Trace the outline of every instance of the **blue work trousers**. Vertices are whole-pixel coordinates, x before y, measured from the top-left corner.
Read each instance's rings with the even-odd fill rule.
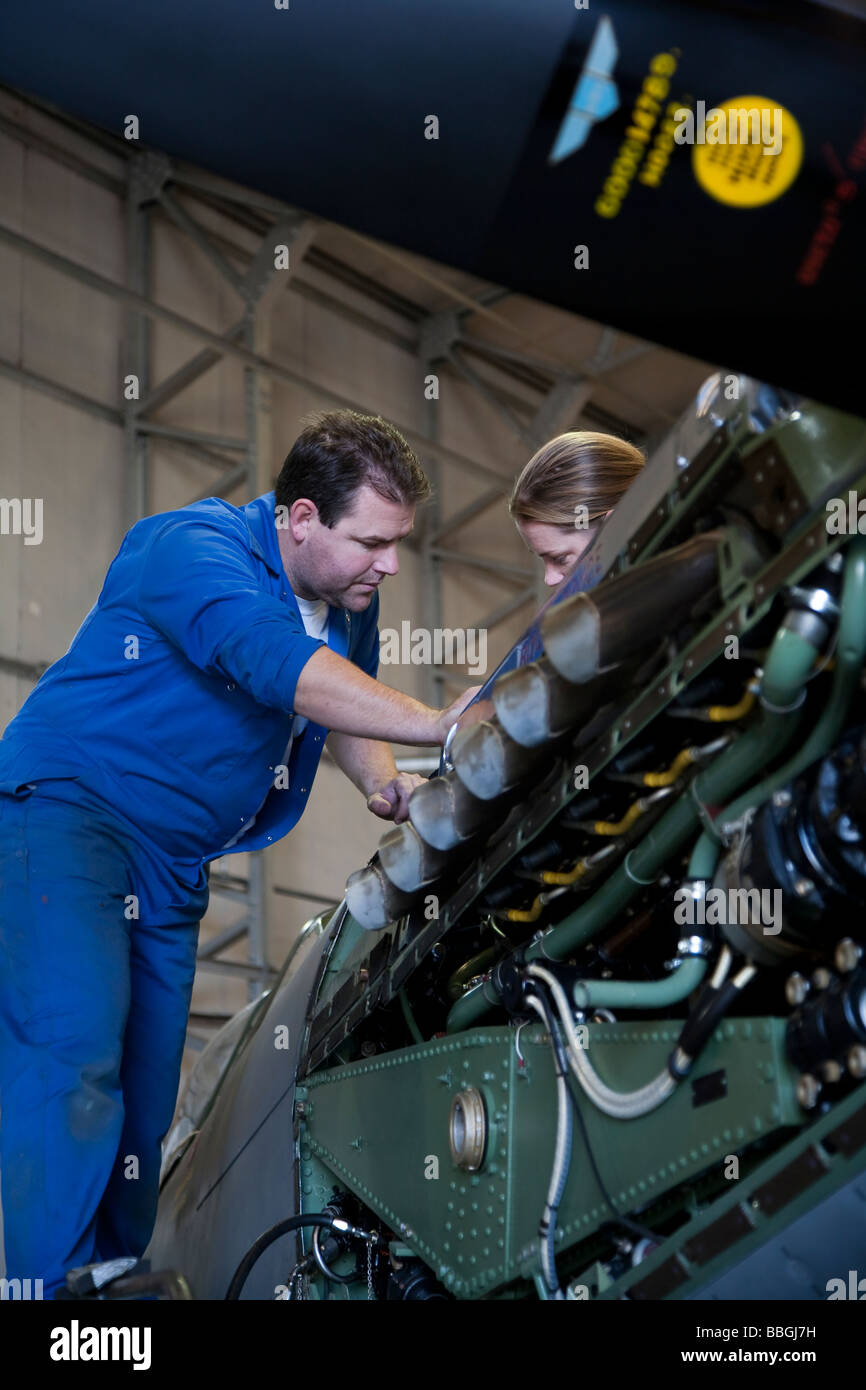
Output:
[[[195,967],[199,922],[207,901],[206,891],[191,900],[191,920],[160,924],[159,913],[141,913],[144,868],[137,844],[110,813],[37,794],[0,795],[0,1174],[7,1278],[43,1279],[43,1297],[51,1298],[68,1269],[94,1261],[144,1253],[155,1221],[162,1142],[174,1114]]]

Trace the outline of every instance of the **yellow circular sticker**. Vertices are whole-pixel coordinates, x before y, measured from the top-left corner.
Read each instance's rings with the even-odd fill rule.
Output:
[[[748,96],[731,99],[716,107],[697,111],[692,156],[694,174],[702,188],[716,200],[735,207],[756,207],[773,201],[789,188],[799,172],[803,157],[803,139],[798,123],[792,114],[763,97]]]

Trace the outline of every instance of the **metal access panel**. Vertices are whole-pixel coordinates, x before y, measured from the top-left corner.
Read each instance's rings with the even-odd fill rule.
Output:
[[[305,1110],[299,1138],[302,1206],[312,1211],[321,1197],[316,1179],[319,1162],[379,1214],[458,1297],[480,1297],[517,1278],[532,1278],[539,1269],[537,1226],[543,1210],[554,1152],[557,1107],[556,1084],[549,1043],[540,1025],[522,1029],[518,1056],[513,1027],[485,1028],[311,1075],[297,1092]],[[621,1212],[633,1212],[709,1169],[721,1174],[725,1159],[783,1128],[803,1122],[794,1093],[796,1074],[784,1057],[784,1019],[730,1019],[715,1032],[691,1078],[654,1112],[634,1120],[613,1120],[585,1100],[581,1108],[592,1150],[610,1196]],[[639,1088],[663,1070],[682,1024],[671,1022],[595,1024],[588,1028],[587,1054],[602,1080],[621,1092]],[[591,1235],[610,1216],[575,1125],[572,1162],[560,1212],[558,1244],[562,1251]],[[462,1171],[450,1156],[449,1127],[453,1098],[471,1086],[483,1095],[489,1131],[483,1162],[477,1172]]]

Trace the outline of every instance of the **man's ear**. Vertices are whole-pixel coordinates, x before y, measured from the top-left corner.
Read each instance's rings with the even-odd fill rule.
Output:
[[[311,522],[318,518],[318,510],[315,504],[308,498],[298,498],[291,505],[289,509],[289,529],[295,542],[301,543],[307,536]]]

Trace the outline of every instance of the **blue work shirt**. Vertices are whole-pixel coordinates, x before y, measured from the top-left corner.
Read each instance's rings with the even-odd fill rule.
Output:
[[[215,497],[141,520],[130,529],[108,571],[101,593],[63,656],[46,671],[0,740],[0,792],[25,795],[28,784],[51,778],[62,799],[87,801],[87,793],[111,808],[163,855],[198,871],[181,877],[203,884],[203,863],[221,855],[262,848],[290,832],[305,808],[328,729],[310,720],[291,745],[287,787],[274,786],[292,729],[295,689],[302,667],[324,642],[308,635],[281,561],[272,490],[239,508]],[[378,670],[378,593],[360,614],[329,607],[328,646],[375,678]],[[226,852],[224,846],[255,817],[254,827]]]

